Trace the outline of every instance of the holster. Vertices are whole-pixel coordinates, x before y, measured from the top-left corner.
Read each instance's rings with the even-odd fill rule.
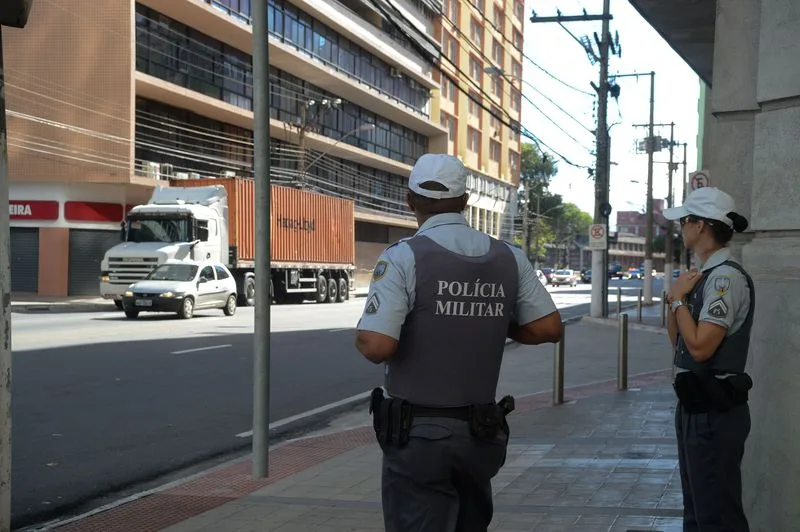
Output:
[[[734,375],[721,379],[717,378],[711,370],[681,372],[677,375],[673,385],[677,396],[684,410],[690,414],[711,412],[709,411],[725,412],[738,405],[746,403],[749,398],[748,391],[753,387],[752,379],[746,373]]]
[[[505,396],[499,402],[479,405],[472,405],[469,409],[469,426],[471,434],[478,439],[483,440],[491,440],[497,437],[498,431],[503,430],[508,436],[510,431],[505,417],[514,410],[515,406],[514,398],[511,396]]]
[[[378,387],[372,390],[369,412],[373,417],[373,426],[378,443],[382,448],[390,446],[404,447],[409,441],[412,418],[412,411],[411,404],[401,399],[385,397],[382,388]]]

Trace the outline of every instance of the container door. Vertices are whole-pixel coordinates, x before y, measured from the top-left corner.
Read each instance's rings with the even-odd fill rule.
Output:
[[[69,237],[69,261],[68,294],[72,296],[90,296],[99,297],[99,278],[101,270],[101,263],[106,251],[115,245],[119,243],[119,232],[106,230],[71,229]]]
[[[11,292],[38,293],[39,245],[39,228],[29,228],[11,227],[10,232],[10,245],[11,255],[10,259],[11,271]]]

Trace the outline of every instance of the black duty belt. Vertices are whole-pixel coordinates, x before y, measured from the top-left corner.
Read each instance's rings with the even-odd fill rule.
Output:
[[[469,421],[470,417],[469,413],[470,411],[468,406],[456,407],[430,407],[414,405],[412,408],[412,413],[413,417],[443,417]]]

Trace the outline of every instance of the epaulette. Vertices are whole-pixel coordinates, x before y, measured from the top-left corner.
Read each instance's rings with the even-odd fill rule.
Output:
[[[406,238],[402,238],[396,242],[393,243],[388,246],[383,250],[386,251],[414,237],[404,237]]]

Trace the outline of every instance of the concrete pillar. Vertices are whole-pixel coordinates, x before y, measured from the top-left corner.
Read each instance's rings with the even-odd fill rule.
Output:
[[[751,339],[749,370],[755,382],[751,395],[752,428],[744,460],[744,480],[745,508],[750,518],[752,531],[797,530],[800,517],[800,456],[796,453],[800,442],[800,418],[796,415],[800,402],[800,328],[792,325],[800,323],[800,262],[800,151],[796,142],[800,135],[800,43],[796,37],[800,32],[800,4],[783,0],[740,0],[739,4],[752,2],[753,6],[736,15],[743,19],[756,14],[759,27],[758,45],[752,49],[758,56],[756,97],[761,109],[754,121],[752,152],[752,184],[749,189],[751,226],[754,232],[753,240],[743,248],[743,263],[753,277],[757,290],[756,316]]]

